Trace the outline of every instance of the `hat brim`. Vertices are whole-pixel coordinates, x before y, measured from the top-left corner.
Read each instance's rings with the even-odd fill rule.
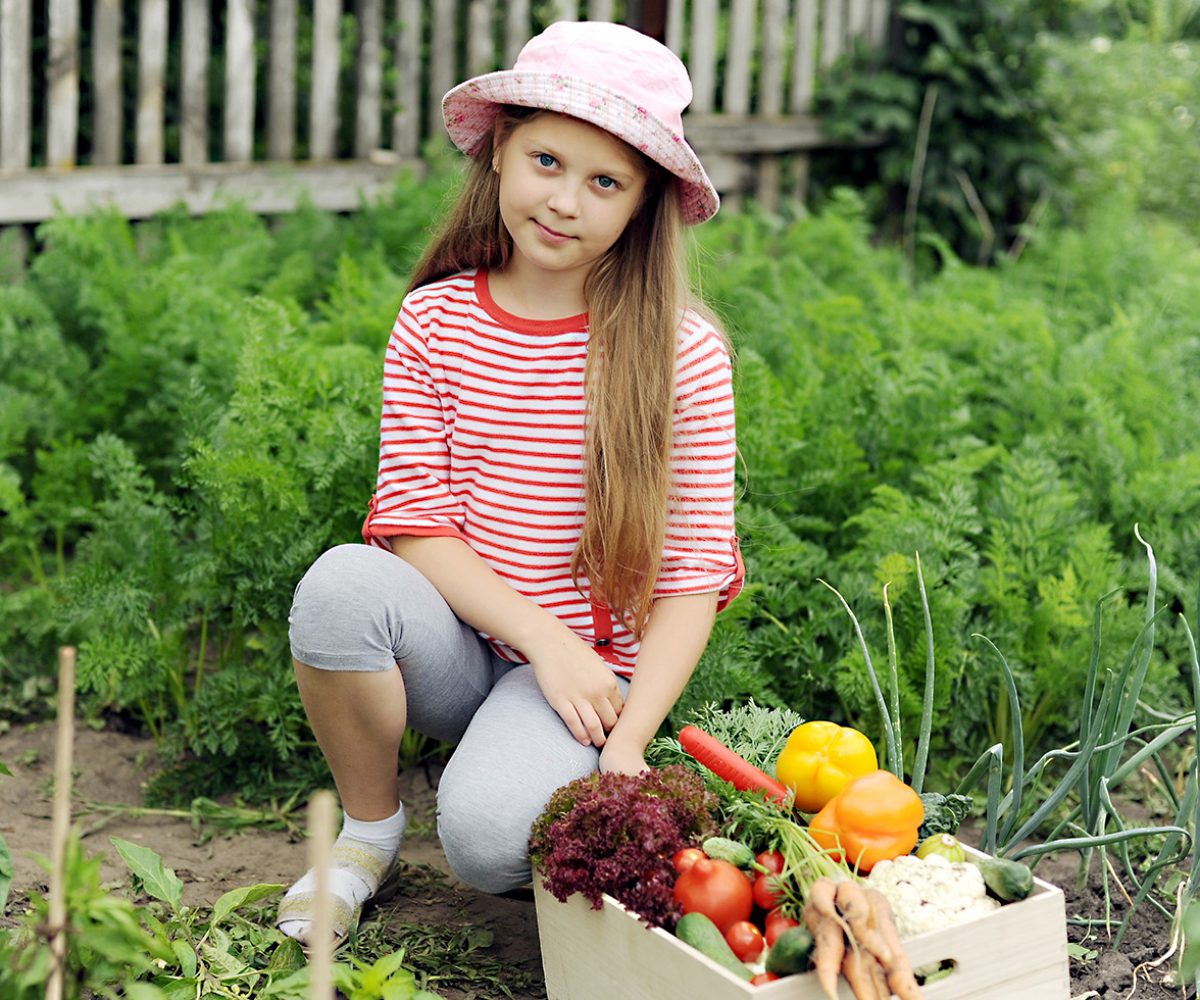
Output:
[[[625,141],[678,177],[682,221],[690,226],[710,219],[719,208],[719,197],[700,160],[684,138],[653,115],[607,87],[578,78],[505,69],[471,79],[450,90],[442,100],[443,118],[450,138],[460,150],[473,157],[491,132],[501,105],[516,105],[556,111],[595,125]]]

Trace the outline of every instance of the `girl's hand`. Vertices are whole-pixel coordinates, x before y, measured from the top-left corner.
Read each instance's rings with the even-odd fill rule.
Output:
[[[536,680],[547,701],[582,745],[603,746],[623,707],[623,697],[610,666],[583,641],[564,625],[541,641],[524,650],[533,668]]]
[[[636,775],[649,769],[644,757],[644,749],[622,741],[618,738],[612,738],[607,741],[600,754],[599,767],[600,772],[611,772]]]

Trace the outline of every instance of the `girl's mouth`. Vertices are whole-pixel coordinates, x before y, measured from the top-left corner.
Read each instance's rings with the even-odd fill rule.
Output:
[[[540,235],[545,241],[555,244],[562,244],[575,238],[561,233],[543,225],[535,219],[534,223]]]

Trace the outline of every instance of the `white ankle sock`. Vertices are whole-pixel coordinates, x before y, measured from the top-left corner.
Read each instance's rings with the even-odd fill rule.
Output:
[[[382,871],[391,865],[399,851],[406,823],[404,807],[402,803],[393,816],[377,821],[362,821],[345,814],[342,829],[333,847],[351,848],[364,853],[364,860],[372,862],[371,867]],[[379,882],[362,864],[348,866],[335,859],[330,875],[330,892],[345,902],[350,911],[355,911],[379,890]],[[277,924],[282,933],[306,943],[313,921],[306,912],[308,906],[297,907],[301,897],[316,891],[316,871],[311,869],[288,890],[280,907],[281,911],[292,911]],[[346,928],[339,928],[339,934]]]

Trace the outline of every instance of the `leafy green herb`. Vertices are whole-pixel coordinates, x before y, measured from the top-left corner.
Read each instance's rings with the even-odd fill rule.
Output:
[[[960,825],[970,814],[973,804],[972,798],[968,795],[953,793],[948,795],[935,792],[922,792],[920,797],[925,810],[925,817],[918,833],[919,841],[931,835],[945,833],[953,835],[958,831]]]

